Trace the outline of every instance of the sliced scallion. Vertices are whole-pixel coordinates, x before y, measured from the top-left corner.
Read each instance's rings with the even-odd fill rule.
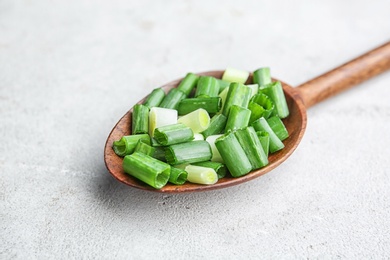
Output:
[[[194,87],[196,86],[199,78],[199,76],[193,73],[188,73],[185,77],[180,83],[177,88],[179,90],[184,93],[186,97],[189,96]]]
[[[137,104],[133,106],[132,119],[132,134],[144,134],[148,133],[149,127],[149,109],[148,107],[141,104]]]
[[[229,115],[227,121],[225,129],[225,133],[231,131],[249,126],[248,125],[251,113],[251,110],[241,107],[242,106],[232,105],[229,111]]]
[[[123,156],[128,155],[134,152],[134,150],[139,140],[143,140],[144,141],[148,144],[150,144],[150,138],[148,134],[139,134],[137,135],[132,135],[124,136],[119,140],[113,142],[113,149],[115,153],[119,156]]]
[[[249,103],[248,107],[251,111],[250,123],[256,120],[261,117],[267,118],[271,115],[273,110],[274,110],[274,105],[270,98],[264,94],[260,93],[258,93],[252,97]]]
[[[223,158],[222,158],[220,153],[215,145],[215,141],[220,137],[224,135],[221,134],[219,135],[212,135],[207,137],[206,140],[209,144],[212,152],[212,157],[210,160],[210,161],[215,162],[224,163],[224,162]]]
[[[144,140],[140,139],[137,144],[134,150],[134,152],[138,152],[143,153],[150,156],[155,157],[153,156],[156,149],[146,142]]]
[[[158,107],[164,98],[165,97],[165,93],[163,89],[161,88],[157,88],[152,91],[143,104],[149,108],[149,109],[153,107]]]
[[[159,143],[164,146],[180,143],[186,142],[190,141],[194,139],[194,135],[192,129],[187,126],[183,124],[180,123],[172,125],[168,125],[156,128],[154,132],[154,137],[157,141]]]
[[[166,159],[169,164],[174,165],[185,163],[192,163],[196,162],[207,161],[211,159],[212,155],[211,149],[209,143],[205,141],[193,141],[184,143],[171,145],[166,148]]]
[[[229,88],[226,99],[225,104],[223,107],[222,115],[223,114],[226,116],[228,116],[230,108],[233,105],[237,105],[247,109],[251,94],[251,89],[248,87],[240,83],[232,83],[229,87]]]
[[[218,176],[218,179],[224,178],[226,175],[226,168],[224,164],[218,162],[206,161],[205,162],[201,162],[195,163],[192,165],[206,167],[214,169]]]
[[[178,118],[177,110],[164,108],[154,107],[150,109],[149,116],[149,135],[153,137],[155,128],[167,125],[176,124],[177,122],[177,116]]]
[[[269,136],[269,152],[272,153],[282,149],[284,146],[283,142],[280,140],[271,128],[265,118],[262,117],[257,120],[254,121],[251,125],[253,126],[256,131],[264,131],[268,132]]]
[[[186,94],[178,89],[176,88],[172,88],[164,98],[160,104],[159,107],[164,108],[175,109],[177,110],[179,104],[182,99],[186,98]]]
[[[222,80],[230,82],[235,82],[244,84],[247,80],[249,76],[249,72],[232,68],[227,68],[224,72],[223,77],[222,75]]]
[[[282,141],[288,138],[289,135],[287,130],[284,124],[280,118],[276,116],[274,116],[267,119],[267,122],[271,128],[280,140]]]
[[[230,82],[219,79],[216,79],[219,85],[219,93],[221,93],[225,88],[229,87],[230,83]]]
[[[209,76],[201,76],[198,81],[197,84],[195,95],[195,97],[217,97],[219,93],[219,84],[216,78]]]
[[[227,117],[222,114],[219,114],[215,115],[211,118],[209,127],[205,130],[202,133],[205,138],[209,137],[208,136],[220,134],[225,128],[227,120]]]
[[[185,169],[185,170],[188,174],[187,179],[188,181],[193,183],[209,185],[214,184],[218,181],[218,176],[214,169],[206,167],[192,165],[188,165]]]
[[[251,89],[251,93],[250,98],[251,98],[258,93],[259,88],[258,84],[247,84],[246,86],[250,88]]]
[[[178,114],[181,115],[185,115],[191,112],[201,108],[205,110],[210,114],[214,114],[220,111],[220,110],[222,106],[221,98],[219,97],[199,97],[195,98],[188,98],[181,100],[181,101],[178,106]]]
[[[178,168],[172,166],[171,169],[169,178],[169,182],[177,185],[181,185],[185,183],[187,179],[188,174],[185,170]]]
[[[268,132],[264,131],[257,131],[256,133],[262,146],[264,151],[267,157],[269,154],[269,136]]]
[[[275,111],[277,115],[281,118],[285,118],[289,115],[289,111],[286,99],[283,90],[281,82],[277,81],[269,84],[265,86],[266,87],[261,90],[261,92],[267,95],[273,102],[275,107]]]
[[[263,68],[261,68],[253,72],[253,82],[256,83],[261,87],[271,83],[272,81],[270,71],[271,70],[267,67]]]
[[[140,180],[157,189],[161,189],[168,182],[170,174],[170,165],[169,165],[154,158],[149,156],[142,153],[135,152],[133,154],[125,156],[122,163],[124,172]]]
[[[209,127],[210,123],[210,117],[206,110],[205,110],[201,108],[183,116],[178,119],[178,123],[181,123],[191,128],[194,133],[200,133],[207,129]]]
[[[225,135],[219,138],[214,142],[223,159],[229,171],[233,177],[239,177],[245,175],[251,171],[252,166],[249,160],[246,155],[244,150],[235,136],[233,132]]]
[[[253,127],[248,127],[246,128],[237,130],[234,133],[236,137],[244,151],[252,166],[252,170],[260,168],[268,164],[268,159],[259,140]]]

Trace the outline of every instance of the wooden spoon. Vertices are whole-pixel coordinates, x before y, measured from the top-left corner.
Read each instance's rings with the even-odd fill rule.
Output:
[[[269,156],[269,164],[261,169],[255,170],[244,176],[238,178],[228,177],[223,178],[213,185],[200,185],[187,182],[180,186],[169,184],[159,190],[150,187],[125,173],[122,168],[122,158],[116,155],[111,147],[114,140],[118,140],[124,135],[129,135],[131,132],[131,118],[132,110],[128,111],[119,121],[115,126],[108,137],[105,146],[104,157],[106,166],[109,172],[118,180],[123,183],[133,187],[145,190],[167,193],[176,193],[202,191],[224,188],[246,182],[262,175],[272,170],[286,160],[297,147],[303,136],[306,126],[307,120],[306,109],[307,109],[323,100],[366,80],[387,70],[390,69],[390,42],[389,42],[355,59],[301,85],[295,88],[283,82],[282,82],[291,115],[283,121],[289,133],[289,137],[284,142],[285,148]],[[210,71],[197,74],[202,75],[207,75],[222,78],[223,71]],[[176,87],[182,79],[180,79],[162,86],[166,92],[172,88]],[[141,103],[146,99],[144,98],[137,103]],[[253,79],[250,77],[248,83]]]

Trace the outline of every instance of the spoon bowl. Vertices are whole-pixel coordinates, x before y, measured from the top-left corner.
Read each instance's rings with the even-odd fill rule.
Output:
[[[272,170],[286,160],[293,152],[301,141],[306,128],[307,120],[306,109],[320,102],[325,99],[334,95],[372,77],[390,69],[390,42],[381,46],[353,60],[338,67],[295,88],[281,81],[286,98],[290,113],[290,115],[283,120],[290,136],[283,142],[285,146],[282,150],[269,155],[269,164],[262,168],[253,171],[239,178],[230,177],[230,175],[224,178],[218,180],[217,184],[209,185],[200,185],[187,182],[182,185],[174,185],[169,183],[161,189],[155,189],[147,185],[127,174],[123,171],[122,164],[123,159],[115,154],[112,148],[113,141],[118,140],[123,136],[131,134],[131,121],[132,109],[127,112],[118,122],[114,127],[108,137],[105,145],[104,156],[106,166],[108,170],[118,181],[135,188],[156,192],[171,193],[196,192],[223,188],[249,181],[262,175]],[[197,74],[221,78],[224,71],[210,71]],[[164,91],[167,92],[171,89],[177,87],[181,79],[169,83],[163,86]],[[246,83],[252,83],[251,75]],[[143,103],[146,97],[141,100],[137,103]]]

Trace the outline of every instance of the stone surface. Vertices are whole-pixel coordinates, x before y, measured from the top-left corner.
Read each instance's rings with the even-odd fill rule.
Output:
[[[389,40],[390,24],[390,2],[385,0],[371,1],[218,1],[20,1],[2,0],[0,6],[0,259],[210,259],[309,258],[385,259],[389,257],[390,247],[390,158],[390,73],[382,75],[310,109],[308,126],[304,139],[294,154],[276,170],[256,180],[231,188],[203,193],[166,195],[135,190],[115,181],[106,170],[102,159],[105,140],[116,121],[137,101],[156,87],[189,73],[232,67],[248,70],[270,65],[273,76],[295,86]]]

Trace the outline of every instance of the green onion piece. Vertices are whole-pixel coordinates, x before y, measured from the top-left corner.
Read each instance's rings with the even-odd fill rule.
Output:
[[[136,152],[131,155],[124,156],[123,165],[124,172],[140,180],[157,189],[161,189],[168,181],[170,174],[170,165],[167,164],[145,154]]]
[[[174,165],[185,163],[192,163],[196,162],[207,161],[211,159],[212,155],[211,149],[209,143],[205,141],[193,141],[184,143],[171,145],[166,148],[166,159],[169,164]]]
[[[234,177],[239,177],[244,175],[250,172],[252,168],[251,164],[239,142],[235,136],[233,132],[225,135],[219,138],[214,142],[223,159],[230,173]]]
[[[144,140],[140,139],[137,144],[135,148],[134,152],[139,152],[153,157],[154,153],[156,149],[145,142]]]
[[[247,80],[249,76],[249,72],[235,69],[233,68],[227,68],[224,73],[222,77],[222,80],[231,82],[235,82],[244,84]]]
[[[195,163],[192,165],[205,167],[210,168],[211,168],[217,173],[218,179],[224,178],[226,175],[226,168],[224,164],[218,162],[206,161],[205,162],[201,162]]]
[[[150,144],[150,138],[148,134],[139,134],[137,135],[132,135],[124,136],[119,140],[113,142],[113,149],[115,153],[119,156],[124,157],[122,156],[128,155],[134,152],[134,150],[139,140],[143,140],[148,144]]]
[[[195,97],[218,97],[219,91],[219,84],[216,78],[208,76],[201,76],[198,81],[197,84],[196,92],[195,93]]]
[[[166,162],[165,153],[165,147],[161,146],[157,146],[153,147],[155,150],[152,156],[154,158],[161,161]]]
[[[273,102],[275,106],[275,111],[280,118],[285,118],[289,115],[289,111],[286,100],[281,83],[281,82],[277,81],[269,84],[265,86],[266,87],[261,90],[261,92],[267,95]]]
[[[227,117],[222,114],[216,114],[218,115],[214,115],[211,119],[210,124],[208,128],[202,132],[203,136],[206,138],[209,136],[218,134],[222,133],[222,132],[225,128],[227,120]]]
[[[197,166],[193,165],[188,165],[184,170],[188,173],[187,180],[190,182],[199,184],[203,184],[207,185],[214,184],[218,181],[218,176],[214,169],[206,167]]]
[[[180,143],[186,142],[190,141],[194,139],[194,135],[192,129],[187,126],[183,124],[179,123],[178,124],[163,126],[155,129],[154,136],[154,137],[157,141],[159,143],[164,146]]]
[[[204,140],[204,136],[203,135],[199,133],[195,133],[194,136],[194,137],[193,141]]]
[[[155,128],[167,125],[176,124],[177,122],[177,116],[178,118],[177,110],[164,108],[154,107],[150,109],[149,116],[149,135],[153,137]]]
[[[194,133],[200,133],[207,129],[209,127],[210,123],[210,117],[206,110],[200,108],[186,115],[181,117],[178,119],[178,123],[181,123],[191,128]]]
[[[258,93],[259,89],[259,88],[258,84],[247,84],[249,85],[245,85],[251,89],[251,94],[250,98],[251,98]]]
[[[165,97],[165,93],[163,89],[161,88],[157,88],[152,91],[143,104],[144,105],[148,107],[149,109],[153,107],[158,107],[164,98]]]
[[[224,135],[221,134],[219,135],[212,135],[207,137],[206,140],[209,144],[212,152],[212,157],[210,160],[210,161],[215,162],[224,163],[224,161],[220,153],[215,145],[215,141],[220,137]]]
[[[270,73],[270,69],[267,67],[263,68],[261,68],[253,72],[253,82],[256,83],[261,87],[271,83],[272,81]]]
[[[237,130],[234,133],[236,137],[244,151],[252,166],[252,170],[254,169],[258,169],[268,164],[268,159],[253,127],[249,127]]]
[[[252,123],[252,125],[256,131],[264,131],[268,132],[269,136],[269,152],[271,153],[275,152],[284,148],[284,144],[283,143],[277,136],[273,131],[267,122],[265,118],[262,117]]]
[[[226,89],[228,86],[229,88],[230,82],[219,79],[216,79],[219,85],[219,93],[220,93],[225,89]]]
[[[186,98],[186,94],[178,89],[176,88],[172,88],[164,98],[160,104],[159,107],[163,108],[176,109],[176,111],[178,107],[181,100],[185,98]]]
[[[157,147],[164,146],[162,145],[153,137],[152,139],[151,137],[151,146],[153,147]]]
[[[219,97],[221,98],[222,105],[221,110],[217,113],[223,113],[221,112],[225,109],[224,108],[226,101],[227,96],[229,89],[229,87],[226,88],[222,91],[219,93]]]
[[[269,153],[269,136],[268,132],[262,131],[257,131],[256,133],[263,148],[263,149],[265,153],[267,157]]]
[[[287,130],[285,126],[280,118],[276,116],[274,116],[267,119],[267,122],[271,128],[277,136],[281,141],[285,140],[289,135]]]
[[[179,90],[184,93],[186,97],[190,95],[190,94],[193,89],[197,84],[199,77],[198,75],[192,73],[188,73],[185,77],[180,83],[177,88]]]
[[[237,105],[247,109],[251,94],[251,89],[248,87],[240,83],[231,83],[231,84],[228,91],[225,104],[223,108],[222,114],[226,116],[228,116],[230,108],[233,105]]]
[[[191,112],[201,108],[205,110],[210,114],[214,114],[220,111],[222,104],[221,98],[219,97],[199,97],[197,98],[188,98],[181,100],[181,101],[178,106],[178,114],[181,115],[185,115]]]
[[[177,185],[181,185],[185,183],[187,179],[188,174],[185,170],[174,167],[171,167],[170,175],[169,178],[169,182]]]
[[[274,110],[274,105],[270,98],[264,94],[260,93],[252,97],[247,108],[251,110],[250,124],[251,123],[261,117],[267,118],[271,115],[273,110]]]
[[[235,105],[231,106],[225,129],[225,133],[231,131],[249,126],[248,125],[251,113],[251,110],[242,107],[240,106]]]
[[[148,133],[149,129],[149,108],[146,106],[140,104],[136,104],[133,108],[132,117],[132,134],[144,134]]]

